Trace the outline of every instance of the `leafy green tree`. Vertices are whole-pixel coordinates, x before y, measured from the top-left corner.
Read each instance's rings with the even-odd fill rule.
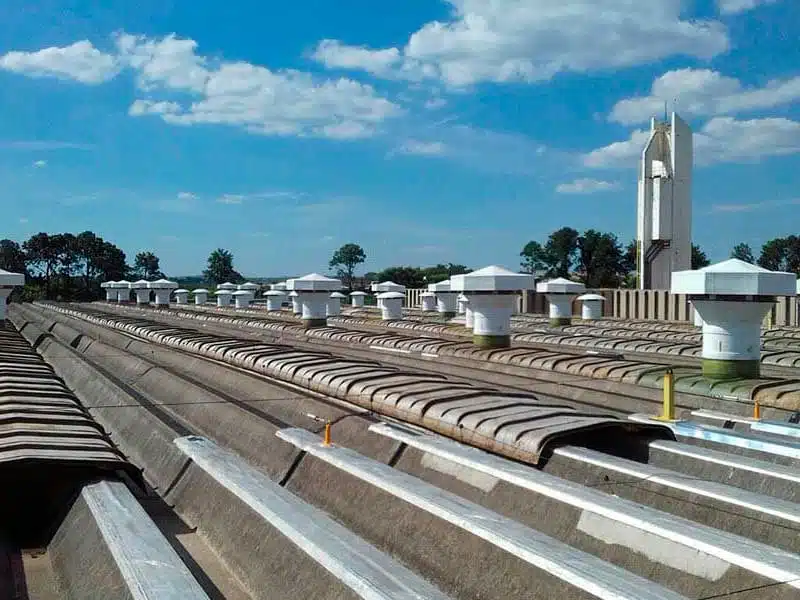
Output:
[[[550,257],[544,247],[538,241],[529,241],[524,247],[520,254],[522,258],[520,265],[524,272],[532,274],[549,274],[551,267],[551,262]]]
[[[99,250],[92,260],[94,271],[101,283],[103,281],[119,280],[124,279],[125,275],[128,270],[125,253],[113,243],[102,241]]]
[[[698,245],[692,243],[691,248],[691,269],[699,269],[710,265],[710,262],[706,255]]]
[[[55,242],[55,236],[51,236],[43,232],[32,235],[22,246],[25,253],[28,266],[32,271],[36,275],[43,281],[45,290],[45,297],[50,299],[53,278],[57,271],[60,258],[57,246]]]
[[[619,285],[624,288],[636,288],[638,284],[637,259],[638,244],[636,239],[632,239],[626,246],[623,253],[622,262],[622,266],[624,274]]]
[[[17,242],[9,239],[0,240],[0,269],[16,273],[26,273],[27,269],[25,253]]]
[[[450,263],[445,264],[438,264],[432,267],[427,267],[419,269],[423,280],[423,285],[440,282],[446,280],[455,275],[464,274],[470,272],[470,269],[465,265]]]
[[[759,266],[772,270],[793,272],[800,275],[800,237],[795,235],[791,235],[785,238],[777,238],[770,240],[763,245],[758,262]]]
[[[146,279],[155,279],[163,277],[163,274],[160,270],[160,260],[154,253],[147,251],[149,252],[140,252],[135,257],[133,270],[137,276]]]
[[[347,243],[335,251],[329,263],[329,267],[336,270],[337,277],[341,279],[345,286],[352,292],[353,287],[355,270],[358,265],[364,263],[366,259],[366,255],[364,251],[358,244],[352,243]]]
[[[545,247],[549,262],[552,272],[551,276],[560,277],[568,277],[571,269],[577,257],[579,234],[575,229],[568,227],[563,227],[550,234]]]
[[[216,285],[226,282],[238,283],[243,281],[243,277],[234,269],[233,262],[233,256],[231,252],[224,249],[218,248],[209,255],[206,269],[203,273],[204,279],[208,282]]]
[[[609,287],[617,287],[625,274],[624,256],[622,248],[616,236],[611,233],[603,233],[589,228],[578,240],[578,267],[584,278],[586,286],[590,288]]]
[[[90,231],[84,231],[76,236],[75,241],[75,251],[76,257],[83,270],[84,286],[86,290],[90,289],[97,276],[96,259],[102,250],[103,240]]]
[[[408,266],[394,266],[377,273],[376,282],[392,281],[408,288],[419,288],[425,285],[425,276],[420,268]]]
[[[733,258],[738,259],[751,264],[755,264],[755,259],[751,248],[748,244],[744,243],[738,243],[732,249],[730,257]]]

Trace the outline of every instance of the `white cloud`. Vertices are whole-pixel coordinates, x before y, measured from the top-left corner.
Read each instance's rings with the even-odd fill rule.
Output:
[[[717,3],[719,11],[724,14],[736,14],[747,11],[762,5],[773,4],[779,0],[717,0]]]
[[[625,124],[641,123],[663,113],[665,100],[671,107],[677,98],[676,110],[685,116],[720,115],[764,109],[794,102],[800,99],[800,76],[781,81],[774,80],[759,88],[745,88],[739,80],[712,70],[687,68],[668,72],[655,79],[649,96],[625,99],[617,103],[611,111],[610,120]]]
[[[713,204],[710,213],[732,213],[751,212],[762,209],[766,209],[784,206],[800,205],[800,198],[797,199],[766,201],[752,203],[730,204]]]
[[[748,162],[771,156],[787,155],[800,152],[800,122],[782,118],[769,118],[746,120],[739,120],[729,117],[720,117],[710,120],[694,137],[694,148],[697,164],[708,164],[724,162]]]
[[[363,70],[381,77],[416,80],[436,78],[456,87],[487,81],[497,82],[546,80],[560,72],[571,71],[580,72],[648,63],[673,55],[683,55],[707,59],[727,50],[730,42],[725,27],[719,22],[682,19],[682,3],[678,0],[650,0],[639,2],[623,0],[446,0],[452,7],[452,17],[445,21],[431,21],[411,35],[405,47],[371,50],[358,46],[349,46],[334,40],[322,40],[313,57],[329,68]]]
[[[707,122],[693,137],[695,164],[700,165],[728,162],[749,162],[772,156],[786,155],[800,152],[800,122],[794,121],[784,118],[769,118],[746,120],[740,120],[730,117],[717,117]],[[650,134],[644,130],[634,130],[629,139],[596,149],[583,156],[583,162],[586,167],[600,168],[635,167]]]
[[[441,156],[447,152],[447,148],[445,144],[439,141],[433,141],[407,140],[394,151],[397,153],[410,155],[433,156]]]
[[[424,105],[425,108],[431,110],[435,110],[439,109],[443,107],[447,104],[447,100],[443,98],[439,97],[435,97],[426,101]]]
[[[174,198],[159,201],[155,203],[154,208],[162,212],[183,213],[193,213],[197,211],[199,197],[195,194],[191,192],[186,192],[182,191],[177,193]]]
[[[20,219],[19,217],[19,223],[22,224],[27,224],[29,221],[29,219],[25,217],[21,217]]]
[[[37,140],[26,140],[22,141],[0,141],[0,149],[28,151],[43,151],[67,149],[88,150],[92,150],[94,146],[87,144],[59,141]]]
[[[131,116],[154,115],[163,115],[161,116],[180,113],[181,107],[177,102],[161,101],[156,102],[148,100],[136,99],[129,108],[128,114]]]
[[[86,40],[63,48],[48,48],[35,52],[12,52],[0,57],[0,68],[32,76],[52,76],[89,83],[98,83],[113,78],[122,68],[134,72],[137,88],[145,95],[133,102],[128,111],[131,116],[156,116],[171,124],[215,124],[239,127],[249,132],[265,135],[302,135],[346,139],[367,137],[374,134],[382,122],[405,112],[399,105],[379,95],[372,86],[348,78],[326,79],[296,70],[273,71],[265,67],[244,62],[228,62],[199,55],[197,41],[170,35],[156,39],[122,33],[115,36],[116,54],[102,53]]]
[[[370,136],[381,122],[402,112],[399,106],[378,95],[372,87],[349,79],[318,79],[308,73],[293,70],[273,71],[265,67],[244,62],[214,61],[197,54],[197,43],[193,40],[183,40],[170,36],[157,40],[123,34],[116,39],[123,61],[137,72],[139,87],[153,96],[162,93],[173,95],[171,100],[143,99],[135,102],[129,112],[133,115],[157,115],[169,123],[186,125],[203,123],[236,126],[253,133],[268,135],[307,135],[349,139]],[[173,99],[176,93],[188,95],[192,101],[180,102]]]
[[[0,69],[34,77],[53,77],[81,82],[87,84],[97,84],[112,79],[119,71],[119,66],[115,57],[100,51],[87,40],[83,40],[64,47],[49,47],[34,52],[16,51],[0,56]]]
[[[390,71],[400,65],[402,58],[399,50],[395,48],[374,51],[364,47],[350,46],[345,45],[335,40],[324,40],[319,43],[312,56],[313,59],[329,67],[354,70],[364,70],[378,76],[388,75]]]
[[[600,148],[591,151],[583,157],[583,162],[585,166],[597,168],[635,167],[644,147],[648,140],[650,135],[649,131],[641,130],[634,130],[628,140],[616,142]]]
[[[461,124],[452,124],[453,118],[447,118],[432,126],[425,124],[403,123],[403,127],[389,132],[405,142],[386,153],[388,158],[403,151],[416,150],[428,150],[428,156],[439,156],[444,159],[458,163],[467,168],[487,172],[519,176],[529,176],[539,174],[555,165],[563,167],[563,161],[572,158],[563,153],[548,148],[537,141],[519,133],[498,131]],[[434,154],[438,150],[442,150],[441,154]],[[415,144],[408,144],[411,139]]]
[[[238,205],[250,200],[271,200],[275,201],[284,200],[297,200],[307,195],[303,192],[292,191],[286,190],[279,190],[242,194],[225,193],[216,199],[217,203],[232,205]]]
[[[34,168],[42,168],[46,166],[48,161],[44,160],[38,160],[33,163]]]
[[[363,138],[372,136],[375,131],[374,127],[363,123],[351,120],[348,120],[326,125],[314,128],[313,132],[329,138],[346,140]]]
[[[141,89],[147,90],[167,88],[202,92],[207,83],[209,76],[206,58],[196,55],[197,42],[190,39],[179,39],[173,34],[160,39],[154,39],[122,33],[116,36],[116,43],[121,61],[137,73],[138,84]]]
[[[590,194],[607,191],[618,190],[621,185],[617,182],[612,182],[587,178],[577,179],[572,182],[559,184],[556,188],[556,193],[567,194]]]

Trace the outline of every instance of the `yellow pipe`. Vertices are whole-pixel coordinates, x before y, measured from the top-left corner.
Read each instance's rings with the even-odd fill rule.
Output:
[[[754,401],[753,414],[753,419],[757,420],[761,420],[760,405],[757,399]]]
[[[325,425],[323,445],[326,446],[331,446],[331,425],[330,421],[326,421]]]
[[[672,369],[667,369],[664,375],[663,384],[663,404],[662,413],[658,418],[659,420],[670,421],[675,421],[674,381],[674,375]]]

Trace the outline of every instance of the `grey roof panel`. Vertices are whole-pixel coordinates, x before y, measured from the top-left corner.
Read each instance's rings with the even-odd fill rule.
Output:
[[[284,429],[277,432],[278,437],[337,468],[489,542],[553,576],[585,592],[605,600],[679,600],[682,596],[659,585],[545,535],[520,523],[396,469],[363,456],[351,450],[335,446],[322,446],[319,437],[301,429]]]

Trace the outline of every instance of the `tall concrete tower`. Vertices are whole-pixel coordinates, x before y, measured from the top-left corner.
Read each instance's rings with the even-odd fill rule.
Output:
[[[673,111],[670,122],[661,122],[652,119],[650,136],[642,154],[638,180],[637,247],[637,264],[639,289],[670,289],[672,272],[691,269],[691,191],[693,156],[692,133],[690,127]]]

